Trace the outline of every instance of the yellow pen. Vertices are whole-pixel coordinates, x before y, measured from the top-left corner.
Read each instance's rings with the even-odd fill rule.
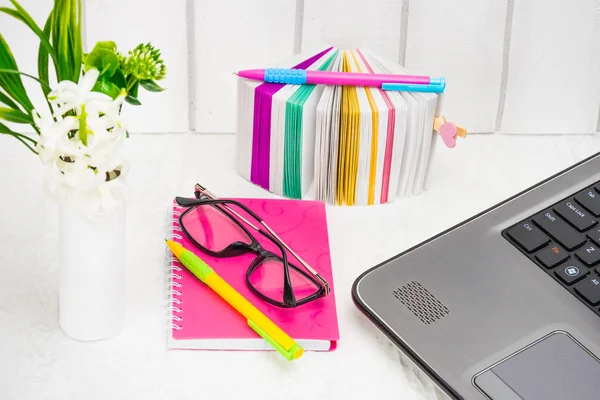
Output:
[[[290,361],[296,359],[300,358],[304,351],[302,347],[297,343],[260,311],[224,280],[207,264],[192,252],[186,249],[178,243],[168,240],[167,244],[171,251],[181,262],[185,267],[247,319],[248,325],[258,334]]]

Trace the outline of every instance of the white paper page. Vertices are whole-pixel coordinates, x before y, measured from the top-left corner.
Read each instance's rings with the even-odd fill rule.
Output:
[[[315,169],[315,160],[316,154],[315,150],[316,134],[316,109],[325,87],[325,85],[315,85],[309,97],[305,102],[303,107],[301,141],[302,152],[301,159],[301,179],[302,185],[301,190],[303,197],[314,181]],[[329,52],[318,62],[318,67],[322,67],[327,60],[331,57],[335,49]],[[326,70],[331,72],[333,64],[332,62]],[[328,113],[328,119],[331,119],[331,113]]]
[[[332,107],[334,92],[335,94],[334,87],[328,86],[323,91],[328,93],[324,100],[322,109],[323,117],[323,131],[322,140],[323,144],[321,152],[316,154],[320,157],[315,159],[315,163],[319,163],[321,168],[321,176],[320,180],[321,192],[326,200],[327,192],[327,186],[330,179],[328,166],[331,161],[332,156],[330,146],[332,137],[335,133],[331,131],[332,117]]]
[[[316,198],[322,201],[329,202],[328,197],[328,183],[330,180],[330,175],[329,165],[332,161],[331,143],[335,132],[331,132],[331,128],[333,113],[332,107],[335,90],[335,86],[323,85],[323,91],[319,97],[316,107],[316,130],[314,167],[315,171],[315,176]],[[339,52],[332,66],[332,70],[338,70],[340,63],[340,56]]]
[[[408,94],[412,96],[417,101],[418,105],[418,122],[415,133],[416,137],[416,153],[412,168],[413,175],[410,183],[409,190],[413,195],[417,193],[415,189],[419,171],[419,164],[421,157],[423,149],[423,144],[424,140],[423,135],[426,113],[426,101],[422,94],[420,93],[409,92]]]
[[[279,195],[283,195],[284,152],[285,142],[285,130],[286,108],[286,102],[300,87],[300,85],[286,85],[272,96],[271,121],[270,166],[269,175],[270,187],[272,192]]]
[[[317,85],[303,106],[301,142],[302,149],[301,162],[301,192],[303,196],[310,186],[314,179],[315,151],[315,146],[316,134],[315,130],[316,124],[316,106],[323,92],[323,85]]]
[[[236,171],[245,179],[250,180],[252,156],[253,128],[254,117],[253,113],[254,105],[254,98],[255,88],[262,82],[244,79],[239,78],[237,84],[236,141]]]
[[[329,170],[328,174],[327,187],[328,198],[329,202],[334,204],[337,192],[337,187],[339,178],[338,173],[338,168],[340,149],[340,120],[341,116],[340,114],[342,91],[341,86],[335,86],[333,90],[333,96],[331,108],[331,116],[332,116],[330,129],[331,135],[330,155],[328,164]]]
[[[364,122],[369,125],[370,136],[364,144],[361,137],[361,149],[365,149],[364,156],[366,159],[366,174],[365,179],[367,200],[366,204],[369,204],[369,196],[371,189],[371,177],[374,176],[373,189],[373,204],[378,204],[381,197],[381,186],[377,184],[377,176],[378,166],[382,165],[378,152],[380,139],[381,123],[380,125],[381,114],[387,115],[387,108],[378,88],[374,87],[364,88],[365,95],[367,95],[367,103],[368,109],[371,113],[368,121]],[[358,62],[359,69],[358,72],[367,73],[371,72],[358,52],[353,51],[355,58],[352,60]],[[377,131],[373,131],[375,127],[373,122],[376,118],[377,126]],[[375,154],[373,151],[373,146],[375,146]]]
[[[388,115],[389,111],[387,102],[384,98],[384,94],[387,98],[388,93],[384,92],[379,88],[371,88],[372,98],[375,104],[376,109],[378,113],[377,118],[378,122],[377,127],[377,132],[372,132],[372,141],[370,148],[371,156],[373,153],[372,145],[376,147],[375,156],[375,179],[374,204],[380,204],[383,184],[383,172],[388,130]],[[361,50],[373,73],[383,73],[379,65]],[[360,56],[359,63],[363,72],[371,72]],[[371,164],[369,173],[370,175],[374,172],[371,170],[372,166]],[[369,162],[372,163],[372,157]]]
[[[335,203],[336,190],[338,179],[337,173],[339,152],[340,116],[341,98],[342,90],[341,86],[327,86],[332,88],[332,96],[327,106],[328,113],[330,117],[328,128],[328,134],[329,146],[328,150],[329,154],[327,158],[327,167],[325,183],[326,197],[328,203],[331,204]],[[333,71],[342,71],[342,65],[343,53],[340,51],[332,68]]]
[[[340,112],[342,92],[342,88],[339,86],[335,86],[334,91],[332,109],[331,113],[332,117],[330,130],[331,134],[331,140],[329,164],[329,169],[327,185],[329,202],[333,204],[335,201],[337,190],[338,181],[340,178],[337,173],[339,160],[340,148],[340,128],[341,122],[340,120],[341,116]]]
[[[426,163],[423,167],[420,164],[420,156],[424,150],[423,145],[427,150],[428,154],[431,154],[430,143],[431,136],[424,138],[423,133],[417,139],[417,151],[419,155],[416,161],[410,161],[419,164],[411,167],[411,176],[410,176],[407,190],[416,193],[420,193],[423,187],[424,181],[428,171],[430,162],[429,156],[423,156]],[[384,59],[371,52],[367,49],[363,50],[374,58],[377,62],[391,73],[419,74],[418,72],[412,71],[402,67],[397,64]],[[441,98],[443,95],[431,93],[410,93],[418,98],[423,99],[423,95],[436,97],[438,112],[441,112]],[[426,109],[420,114],[421,122],[420,120],[421,131],[425,129]],[[398,195],[401,196],[406,192],[403,185],[400,183]],[[419,102],[425,107],[426,100]],[[431,128],[433,128],[433,119],[431,119]],[[409,136],[414,133],[409,130]],[[426,120],[429,120],[428,115]],[[425,140],[425,142],[420,141]],[[412,147],[412,142],[410,146]]]
[[[379,120],[378,125],[376,148],[376,152],[377,156],[376,163],[375,189],[374,204],[382,204],[381,198],[383,186],[383,173],[385,158],[385,153],[387,141],[389,119],[389,110],[386,102],[378,89],[378,95],[375,97],[376,105],[379,111],[378,116]]]
[[[318,98],[316,109],[316,128],[315,151],[314,164],[315,176],[316,198],[322,201],[326,201],[327,194],[328,166],[330,159],[330,146],[331,134],[330,130],[332,117],[331,106],[333,100],[334,90],[334,86],[323,85],[323,91]],[[333,70],[338,62],[339,54],[333,62]]]
[[[352,152],[350,156],[352,160],[358,159],[358,165],[356,171],[355,184],[354,188],[355,194],[355,201],[357,205],[366,205],[368,199],[370,160],[370,151],[372,132],[372,113],[365,87],[356,87],[356,93],[358,101],[359,113],[358,118],[359,124],[358,129],[354,131],[357,136],[352,138],[354,147],[354,151],[358,150],[358,154]],[[359,72],[355,61],[359,57],[354,51],[349,51],[348,54],[350,69],[351,72]]]
[[[326,128],[325,119],[326,121],[325,105],[330,94],[328,92],[327,88],[325,88],[320,99],[315,109],[316,114],[315,129],[315,147],[314,168],[315,180],[314,178],[315,195],[315,199],[319,200],[323,200],[324,195],[322,181],[323,183],[323,172],[324,166],[322,160],[323,160],[322,156],[327,145],[325,132]]]
[[[387,91],[385,92],[392,103],[394,108],[394,117],[393,124],[392,151],[390,163],[391,164],[388,188],[388,202],[394,201],[397,196],[402,196],[407,192],[410,173],[410,166],[412,162],[412,156],[414,152],[412,148],[413,143],[409,137],[410,130],[409,117],[409,105],[417,104],[409,97],[405,97],[405,92]],[[405,69],[396,64],[388,62],[384,64],[382,59],[376,56],[367,48],[361,48],[361,51],[369,61],[376,73],[403,73]],[[414,110],[414,106],[410,109]]]
[[[427,169],[425,177],[424,186],[424,190],[428,190],[431,186],[432,182],[430,180],[431,175],[430,173],[432,165],[433,157],[437,150],[437,146],[443,145],[443,143],[439,144],[442,140],[438,133],[432,130],[432,133],[430,155],[428,162]],[[438,96],[436,104],[436,109],[434,114],[434,118],[442,116],[444,99],[444,95],[443,93]]]
[[[413,185],[416,167],[416,163],[418,159],[418,136],[419,114],[419,106],[417,101],[410,93],[404,92],[398,92],[407,104],[406,127],[406,137],[402,163],[399,179],[398,196],[401,197],[408,194]]]
[[[360,110],[359,118],[360,122],[359,135],[357,138],[359,140],[358,151],[358,166],[356,180],[356,195],[355,199],[357,205],[368,205],[369,184],[371,156],[372,130],[372,118],[373,114],[364,88],[357,88],[357,92]]]
[[[271,126],[270,157],[270,168],[269,172],[270,190],[279,195],[283,195],[284,154],[285,144],[286,104],[290,97],[300,89],[303,85],[286,85],[275,93],[272,97]],[[325,62],[330,53],[330,51],[306,69],[310,70],[315,70]]]
[[[407,152],[409,148],[407,145],[408,129],[408,103],[400,93],[394,92],[388,94],[394,106],[395,111],[394,120],[394,130],[390,172],[388,192],[388,202],[396,201],[401,183],[407,188],[408,174],[408,167]]]
[[[437,100],[437,96],[430,93],[420,93],[420,97],[424,98],[424,117],[421,135],[422,137],[422,141],[413,192],[416,196],[422,193],[430,157],[431,151],[431,143],[433,132],[433,122],[436,110]]]
[[[255,88],[264,83],[260,81],[241,78],[237,78],[238,82],[237,88],[236,135],[236,169],[241,176],[248,180],[251,178],[251,170],[253,143],[254,105]],[[314,47],[308,51],[288,57],[272,63],[272,67],[285,68],[289,68],[312,56],[322,51],[324,47]]]

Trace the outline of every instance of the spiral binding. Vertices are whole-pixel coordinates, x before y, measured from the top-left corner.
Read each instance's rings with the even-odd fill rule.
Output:
[[[166,294],[169,295],[165,305],[169,315],[169,320],[167,327],[173,330],[182,330],[183,312],[183,304],[181,288],[183,287],[181,274],[183,267],[178,259],[170,254],[168,260],[167,275],[166,273],[167,281]],[[174,204],[171,216],[171,237],[173,241],[182,240],[182,230],[180,226],[178,217],[181,216],[182,208]]]

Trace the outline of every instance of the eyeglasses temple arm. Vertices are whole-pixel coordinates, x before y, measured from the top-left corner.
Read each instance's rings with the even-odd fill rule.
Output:
[[[297,259],[321,284],[325,291],[325,295],[330,293],[330,288],[327,281],[305,261],[290,248],[262,219],[261,224],[266,228],[268,232],[280,242]],[[243,221],[257,231],[259,231],[259,228],[235,211],[225,204],[224,207],[234,214]],[[197,183],[194,188],[204,194],[210,198],[215,199],[219,198],[203,186]]]

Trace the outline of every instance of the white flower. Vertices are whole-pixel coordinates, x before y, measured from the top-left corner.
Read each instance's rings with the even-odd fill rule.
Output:
[[[92,69],[85,74],[78,84],[68,81],[59,82],[47,97],[53,106],[54,114],[41,116],[34,111],[34,120],[40,131],[37,148],[40,158],[48,170],[48,177],[45,187],[49,195],[57,200],[77,206],[84,215],[92,219],[103,217],[126,199],[123,183],[128,166],[122,158],[121,152],[126,136],[125,124],[121,115],[121,108],[126,95],[124,90],[114,101],[110,96],[92,91],[98,77],[98,70]]]
[[[38,141],[37,148],[40,157],[45,164],[53,163],[55,159],[64,154],[68,155],[77,156],[82,155],[80,147],[77,143],[69,138],[69,133],[78,127],[78,121],[75,117],[69,116],[62,120],[57,122],[53,122],[51,117],[36,118],[34,113],[34,119],[41,121],[36,123],[40,128],[40,137]]]
[[[82,112],[82,106],[86,106],[88,110],[100,111],[105,104],[112,101],[111,97],[103,93],[92,91],[100,72],[96,69],[89,69],[80,80],[79,84],[69,81],[61,81],[48,95],[48,99],[50,103],[56,106],[55,117],[64,115],[68,110],[74,110],[80,116]]]

